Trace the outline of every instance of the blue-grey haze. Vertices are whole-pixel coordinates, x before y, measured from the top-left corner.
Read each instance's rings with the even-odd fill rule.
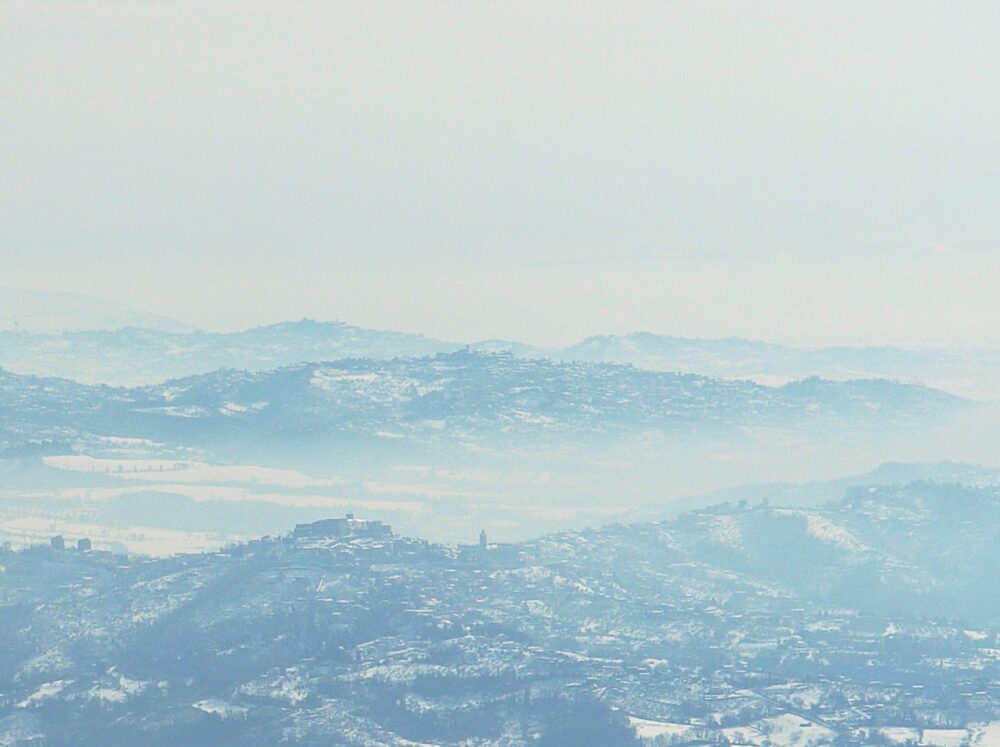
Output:
[[[338,318],[454,340],[512,336],[535,344],[562,345],[594,333],[651,332],[703,337],[738,335],[798,344],[997,344],[1000,171],[1000,8],[990,2],[696,3],[241,3],[9,2],[1,6],[0,241],[4,283],[24,288],[88,292],[207,328],[236,329],[295,317]]]
[[[1000,744],[1000,325],[1000,4],[981,2],[228,2],[9,2],[0,14],[0,747],[299,745],[509,747],[994,747]]]

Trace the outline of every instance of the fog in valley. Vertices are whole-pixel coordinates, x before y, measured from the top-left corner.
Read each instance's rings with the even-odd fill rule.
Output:
[[[9,2],[0,10],[0,747],[246,747],[1000,747],[1000,139],[1000,5],[986,2],[409,2]]]

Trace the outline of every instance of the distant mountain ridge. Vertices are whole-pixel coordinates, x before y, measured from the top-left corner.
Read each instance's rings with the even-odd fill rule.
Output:
[[[959,484],[972,488],[1000,488],[1000,468],[993,468],[982,465],[943,461],[932,463],[907,463],[887,462],[866,473],[828,480],[813,480],[801,482],[750,484],[718,490],[706,495],[691,496],[670,503],[665,512],[666,516],[675,517],[684,512],[724,503],[769,501],[773,505],[790,508],[818,507],[839,501],[844,495],[863,487],[874,485],[901,485],[915,483]]]
[[[232,333],[200,331],[170,332],[133,327],[110,330],[66,332],[56,335],[29,333],[0,332],[0,366],[22,373],[73,379],[85,383],[135,386],[206,373],[219,369],[268,370],[312,360],[330,360],[355,357],[384,358],[423,356],[462,348],[460,344],[430,339],[417,334],[363,329],[340,322],[320,322],[304,319],[297,322],[285,322]]]
[[[48,434],[54,439],[69,432],[200,442],[205,439],[242,440],[284,434],[288,437],[374,437],[386,433],[417,441],[448,439],[457,444],[465,441],[533,437],[548,439],[563,432],[575,439],[656,431],[673,434],[732,432],[742,428],[818,427],[833,432],[871,425],[902,427],[949,416],[968,404],[958,397],[924,387],[878,380],[835,382],[812,378],[773,388],[746,381],[729,381],[693,375],[648,371],[612,364],[561,363],[467,350],[421,358],[352,359],[292,366],[259,373],[226,369],[146,387],[120,388],[82,385],[69,380],[37,378],[0,371],[0,436],[7,447]]]
[[[182,333],[192,331],[192,327],[165,317],[87,295],[61,292],[34,291],[0,286],[0,332],[27,332],[49,335],[60,334],[67,331],[110,330],[132,326],[169,333]]]
[[[773,385],[813,376],[836,380],[878,378],[919,383],[977,399],[1000,399],[1000,350],[912,350],[894,347],[841,347],[802,349],[740,338],[690,339],[639,332],[623,336],[595,336],[565,348],[545,348],[507,340],[486,340],[468,344],[425,337],[417,334],[367,329],[340,322],[321,322],[305,319],[230,333],[149,329],[133,325],[111,330],[90,330],[55,333],[0,329],[0,366],[21,373],[68,378],[86,383],[138,386],[203,373],[222,368],[262,371],[305,362],[355,358],[385,359],[426,356],[468,348],[485,352],[509,352],[521,358],[543,358],[565,362],[622,363],[648,370],[693,373],[715,378],[746,379]]]
[[[559,351],[559,357],[566,359],[625,363],[654,370],[675,370],[692,371],[723,378],[747,378],[768,383],[776,383],[816,375],[827,379],[883,378],[922,383],[977,398],[1000,398],[1000,349],[945,350],[939,349],[915,350],[892,346],[860,347],[839,346],[813,349],[805,349],[740,338],[698,339],[673,337],[640,332],[624,336],[596,336]]]

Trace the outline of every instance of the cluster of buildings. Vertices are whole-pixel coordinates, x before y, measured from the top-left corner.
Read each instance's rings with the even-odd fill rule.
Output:
[[[51,537],[50,544],[51,549],[57,551],[64,551],[66,548],[66,540],[61,534]],[[88,538],[84,537],[77,540],[76,545],[77,552],[88,552],[92,551],[92,541]]]
[[[392,536],[391,526],[380,521],[357,519],[351,512],[343,518],[326,519],[308,523],[296,525],[292,535],[294,539],[319,539],[352,537],[385,538]]]

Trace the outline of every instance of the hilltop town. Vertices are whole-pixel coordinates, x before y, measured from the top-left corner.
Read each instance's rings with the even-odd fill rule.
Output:
[[[176,744],[194,733],[239,743],[358,744],[567,744],[567,722],[580,726],[574,745],[991,745],[1000,731],[1000,642],[993,573],[980,565],[996,557],[994,534],[1000,524],[1000,496],[994,491],[927,484],[856,491],[837,506],[815,511],[732,504],[688,513],[672,523],[612,526],[506,546],[473,537],[466,546],[440,545],[397,535],[382,523],[349,516],[300,525],[291,532],[208,553],[157,559],[42,546],[1,556],[0,631],[7,642],[0,663],[0,737],[55,745],[97,740],[105,744]],[[959,530],[967,533],[962,556],[919,552],[952,542]],[[953,518],[940,513],[948,502],[963,507]],[[799,552],[807,561],[791,566],[786,559]]]

